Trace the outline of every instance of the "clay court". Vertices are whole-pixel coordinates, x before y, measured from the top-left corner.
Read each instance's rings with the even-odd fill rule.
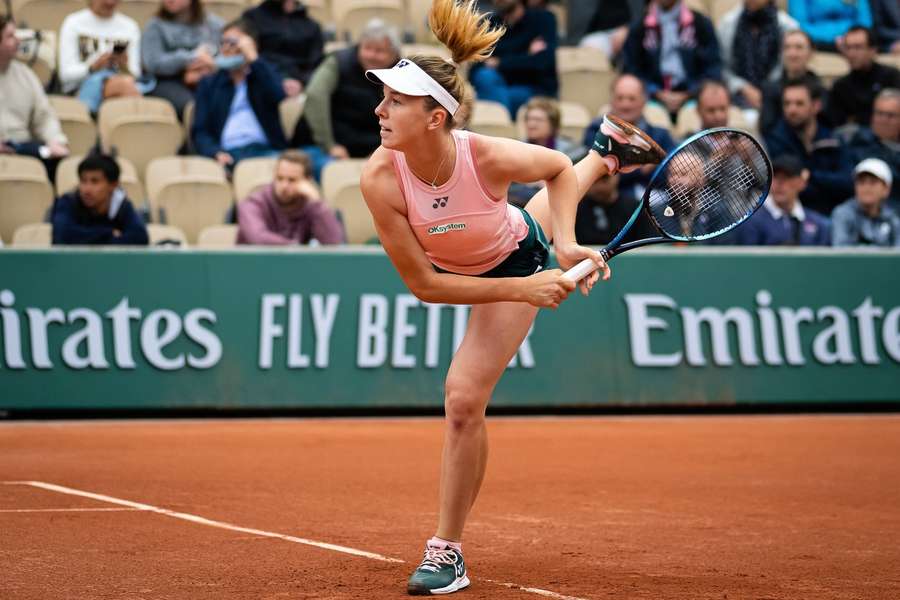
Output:
[[[491,418],[491,457],[483,490],[468,526],[465,550],[473,585],[459,596],[467,599],[610,598],[897,599],[900,591],[900,417],[893,415]],[[443,424],[437,418],[417,419],[140,421],[0,423],[0,596],[3,600],[72,598],[233,599],[358,599],[405,598],[405,579],[420,559],[420,547],[435,525],[437,478]]]

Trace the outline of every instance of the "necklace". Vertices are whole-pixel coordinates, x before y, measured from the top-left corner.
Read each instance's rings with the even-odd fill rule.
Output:
[[[440,174],[442,168],[446,161],[446,159],[450,152],[444,152],[441,161],[430,184],[433,190],[437,190],[436,181]],[[419,179],[424,182],[427,180],[416,175]]]

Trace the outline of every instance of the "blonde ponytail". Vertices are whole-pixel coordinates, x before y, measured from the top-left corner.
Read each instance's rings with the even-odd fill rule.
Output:
[[[496,44],[505,32],[504,28],[491,29],[490,22],[485,15],[477,12],[475,0],[433,0],[429,16],[429,26],[438,40],[450,50],[453,62],[459,65],[469,61],[481,62],[489,58]]]
[[[487,16],[477,13],[474,0],[433,0],[429,16],[429,24],[434,34],[451,52],[453,64],[440,57],[419,55],[408,57],[454,97],[461,104],[457,113],[447,120],[447,128],[464,126],[471,112],[473,97],[470,87],[459,73],[457,66],[469,61],[483,61],[490,57],[494,47],[505,32],[504,28],[491,29]],[[440,107],[439,103],[429,96],[426,100],[426,106],[429,110]]]

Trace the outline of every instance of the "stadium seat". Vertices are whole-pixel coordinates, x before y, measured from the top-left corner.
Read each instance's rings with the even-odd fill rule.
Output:
[[[616,76],[616,72],[612,68],[607,57],[603,52],[592,48],[560,47],[557,51],[557,65],[560,81],[560,99],[564,101],[579,103],[586,108],[591,115],[596,114],[599,108],[610,101],[610,86]]]
[[[358,39],[362,30],[371,19],[376,18],[395,26],[402,32],[406,24],[406,15],[402,0],[333,0],[332,9],[337,30],[337,36],[339,40],[354,41]]]
[[[332,0],[304,0],[303,3],[307,10],[308,16],[320,24],[324,31],[334,26],[334,19],[332,13]],[[252,0],[248,3],[252,6],[259,3]]]
[[[374,224],[361,192],[359,182],[366,159],[346,159],[334,161],[326,165],[322,174],[322,184],[323,194],[327,203],[340,212],[343,221],[348,243],[355,244],[367,243],[378,236]]]
[[[120,168],[120,185],[125,191],[130,201],[139,209],[147,201],[143,186],[137,176],[136,170],[133,164],[123,157],[117,157],[117,162]],[[60,196],[76,188],[79,181],[77,171],[78,164],[83,160],[84,156],[72,154],[61,161],[57,167],[56,178],[56,195]]]
[[[712,20],[715,26],[719,24],[723,16],[738,7],[742,5],[742,0],[709,0],[709,11],[708,15]]]
[[[835,80],[849,73],[850,67],[846,59],[840,54],[824,52],[814,52],[810,64],[809,68],[821,78],[824,85],[830,88]]]
[[[81,0],[13,0],[13,13],[18,24],[32,29],[58,32],[63,21],[69,14],[85,8],[85,2]]]
[[[431,2],[419,0],[406,0],[406,5],[405,10],[407,17],[407,24],[416,42],[420,44],[437,44],[436,38],[431,31],[428,22],[428,15],[431,6]],[[403,56],[410,56],[404,50]]]
[[[472,131],[480,134],[518,139],[516,128],[509,115],[507,108],[503,105],[497,102],[481,100],[475,100],[468,128]]]
[[[52,244],[52,225],[49,223],[32,223],[19,226],[15,231],[12,238],[12,246],[21,248],[36,247],[50,247]]]
[[[895,68],[900,69],[900,54],[881,54],[876,57],[877,61],[881,63],[886,64]]]
[[[668,110],[663,106],[655,102],[646,102],[643,112],[643,116],[649,124],[667,129],[672,134],[674,129]]]
[[[150,246],[165,245],[176,245],[183,248],[188,246],[187,239],[183,231],[179,228],[171,225],[155,224],[146,224]]]
[[[174,155],[182,144],[183,138],[183,131],[172,105],[164,99],[145,97],[110,98],[101,104],[98,116],[99,129],[103,150],[109,152],[116,147],[117,154],[131,160],[137,169],[139,177],[143,178],[148,163],[155,158]]]
[[[221,166],[211,159],[200,157],[180,157],[175,156],[155,159],[148,165],[146,178],[151,214],[154,220],[181,227],[190,243],[194,243],[200,231],[206,226],[224,223],[227,211],[232,207],[232,191]]]
[[[280,120],[285,137],[289,142],[292,138],[297,125],[302,115],[306,99],[305,93],[297,97],[287,97],[280,103],[279,108]]]
[[[230,248],[236,246],[238,231],[238,226],[230,224],[209,226],[203,229],[199,234],[196,246],[198,248]]]
[[[19,48],[16,55],[17,59],[30,67],[45,88],[50,84],[57,67],[57,34],[55,30],[17,29],[16,35],[19,40]]]
[[[72,154],[79,155],[86,155],[97,143],[97,128],[89,113],[87,106],[76,98],[58,95],[49,95],[48,99],[60,122],[63,130],[69,141],[69,148]]]
[[[241,202],[250,194],[258,188],[272,183],[277,158],[273,157],[248,158],[239,162],[234,171],[233,178],[234,195],[237,202]]]
[[[0,155],[0,239],[11,241],[14,232],[20,225],[43,222],[54,200],[53,189],[47,178],[46,171],[42,162],[36,158],[14,155]]]
[[[118,5],[118,11],[130,17],[135,20],[143,31],[147,22],[156,15],[160,8],[160,4],[159,0],[121,0]]]
[[[445,46],[437,44],[431,44],[418,43],[414,44],[402,44],[401,53],[404,57],[409,57],[414,55],[437,56],[450,60],[452,56],[450,52]]]
[[[240,17],[244,11],[248,8],[247,3],[243,0],[202,0],[205,10],[223,19],[226,24]]]

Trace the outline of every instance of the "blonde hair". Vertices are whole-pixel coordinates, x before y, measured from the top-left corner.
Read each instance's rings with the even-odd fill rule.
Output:
[[[439,41],[450,50],[453,63],[447,62],[443,57],[416,55],[409,58],[452,95],[460,104],[460,108],[455,116],[447,121],[449,128],[462,125],[470,114],[473,101],[473,96],[468,84],[459,73],[458,66],[470,61],[481,62],[490,57],[496,44],[505,33],[505,28],[492,28],[486,15],[478,12],[475,0],[433,0],[429,15],[429,24],[432,31]],[[433,98],[427,97],[426,108],[430,110],[441,106]]]

